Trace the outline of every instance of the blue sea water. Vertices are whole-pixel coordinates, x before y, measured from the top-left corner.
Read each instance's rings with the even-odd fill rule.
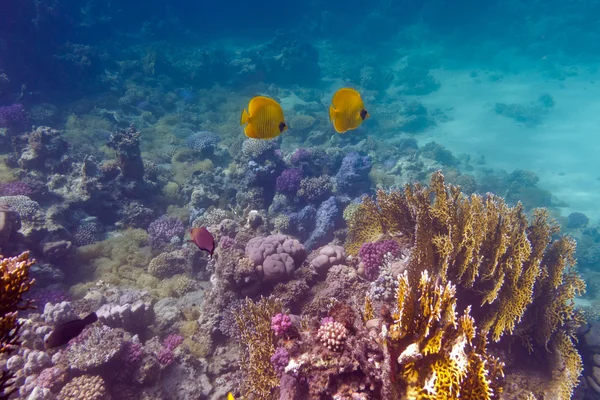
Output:
[[[184,372],[174,373],[161,364],[160,390],[147,382],[128,385],[99,372],[113,398],[122,386],[147,398],[222,398],[239,386],[238,369],[216,363],[236,364],[238,359],[226,352],[236,347],[221,334],[209,345],[190,327],[214,280],[217,260],[186,253],[169,260],[176,272],[170,274],[148,266],[163,254],[186,250],[191,227],[219,225],[218,239],[228,243],[242,229],[253,229],[254,236],[284,233],[299,238],[308,252],[330,243],[343,244],[343,210],[362,196],[416,182],[427,183],[433,171],[442,170],[448,183],[460,185],[465,194],[495,193],[514,205],[521,201],[529,216],[535,207],[544,207],[577,242],[578,269],[588,284],[588,294],[576,299],[591,323],[598,319],[600,270],[600,86],[600,2],[593,0],[555,1],[531,0],[318,1],[149,1],[1,0],[0,5],[0,196],[26,195],[38,205],[25,204],[40,220],[23,221],[23,233],[0,245],[7,256],[29,249],[46,269],[37,272],[37,289],[69,293],[71,317],[104,305],[123,306],[139,302],[156,314],[145,323],[153,328],[130,331],[139,337],[130,341],[167,358],[163,338],[181,334],[198,363],[175,360]],[[255,95],[271,96],[280,104],[290,129],[266,145],[246,141],[239,115]],[[370,115],[358,128],[341,135],[334,131],[327,114],[333,94],[343,86],[358,90]],[[580,399],[600,396],[600,369],[587,349],[580,349],[586,365]],[[49,359],[19,374],[20,389],[12,398],[29,398],[41,371],[59,365]],[[177,217],[184,227],[165,227],[167,240],[156,246],[148,244],[149,227],[163,216]],[[260,293],[237,280],[233,293],[213,310],[221,321],[227,303]],[[68,373],[64,381],[98,372],[94,368]],[[204,390],[196,394],[190,380],[201,375]],[[171,392],[178,382],[186,382],[191,389]],[[41,125],[60,132],[32,134]],[[223,219],[235,220],[236,229],[223,227]],[[63,381],[46,398],[60,393]],[[58,321],[46,316],[46,327]],[[241,238],[239,252],[247,251]],[[121,328],[116,321],[104,325]],[[291,183],[280,177],[295,176]]]

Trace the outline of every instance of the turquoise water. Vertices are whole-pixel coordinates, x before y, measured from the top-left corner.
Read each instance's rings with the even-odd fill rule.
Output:
[[[491,398],[598,398],[600,391],[598,297],[600,262],[600,165],[599,10],[598,1],[373,1],[210,2],[27,0],[4,0],[0,12],[0,250],[8,258],[28,250],[37,263],[30,271],[36,282],[26,296],[39,308],[22,311],[22,344],[0,357],[2,370],[12,374],[17,391],[9,398],[30,399],[77,398],[77,388],[89,398],[224,399],[230,391],[238,399],[373,399],[408,398],[398,360],[407,350],[380,332],[394,325],[384,311],[394,312],[398,273],[391,265],[411,265],[416,217],[398,232],[384,232],[363,242],[384,247],[389,259],[352,250],[353,211],[364,196],[429,181],[441,169],[446,184],[459,185],[465,195],[498,195],[511,207],[521,203],[529,219],[540,206],[563,226],[547,242],[568,233],[577,243],[577,269],[589,290],[574,297],[587,322],[569,316],[557,330],[580,339],[575,347],[583,368],[562,367],[557,355],[569,358],[554,337],[539,360],[523,346],[508,357],[508,340],[491,345],[490,355],[506,363],[503,394]],[[271,347],[263,367],[276,376],[265,393],[244,366],[253,353],[233,316],[242,314],[243,300],[272,296],[282,303],[262,304],[270,313],[291,316],[292,335],[268,331],[259,341]],[[254,96],[270,96],[282,109],[287,130],[270,140],[250,140],[240,125],[240,115]],[[345,86],[356,90],[369,117],[344,134],[335,132],[328,111],[336,91]],[[359,363],[357,375],[328,372],[328,383],[316,383],[324,370],[289,371],[309,348],[326,358]],[[100,319],[56,349],[44,349],[44,338],[58,326],[94,312]],[[574,292],[563,298],[558,286],[543,292],[551,257],[546,253],[536,285],[516,279],[515,288],[533,287],[532,303],[546,296],[570,305]],[[346,320],[345,345],[319,345],[319,328],[343,320],[346,306],[356,314],[356,326]],[[458,314],[473,306],[476,327],[484,325],[478,302],[466,295],[461,276],[448,278],[458,285]],[[367,365],[378,365],[374,373],[353,352],[369,330],[377,330]],[[541,327],[528,325],[531,308],[509,338],[521,340]],[[373,298],[376,324],[363,321],[365,296]],[[210,239],[197,239],[192,228],[208,228]],[[562,372],[574,370],[582,382],[577,386]],[[390,390],[384,373],[394,376],[395,391]],[[534,228],[521,227],[535,245]],[[555,388],[568,381],[568,395]],[[488,289],[486,282],[475,285],[480,294]],[[481,261],[493,259],[482,250]]]

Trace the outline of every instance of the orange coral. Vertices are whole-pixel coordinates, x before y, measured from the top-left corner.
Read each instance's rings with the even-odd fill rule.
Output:
[[[29,290],[34,281],[29,276],[29,270],[35,261],[29,259],[29,254],[26,252],[16,257],[5,258],[0,255],[0,354],[9,354],[14,351],[19,344],[19,333],[21,326],[17,318],[17,311],[29,307],[29,302],[23,304],[22,299],[23,294]],[[3,370],[0,379],[0,398],[7,398],[15,389],[11,388],[11,384],[12,375]]]

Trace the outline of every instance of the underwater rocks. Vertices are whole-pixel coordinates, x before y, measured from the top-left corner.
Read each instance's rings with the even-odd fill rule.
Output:
[[[544,117],[548,114],[550,109],[554,107],[554,101],[549,94],[543,94],[536,101],[529,104],[521,104],[513,103],[509,104],[503,103],[496,103],[494,109],[497,114],[510,118],[517,122],[524,124],[527,127],[533,127],[542,123]]]
[[[132,124],[128,129],[122,129],[118,130],[111,135],[107,146],[112,149],[115,150],[122,176],[126,179],[137,180],[142,180],[144,176],[144,165],[141,157],[140,142],[140,134]]]
[[[31,133],[13,138],[13,146],[17,160],[18,165],[22,168],[29,171],[34,170],[45,172],[64,173],[68,171],[72,162],[71,158],[66,154],[69,148],[68,143],[62,136],[62,132],[48,127],[42,126],[35,129]]]

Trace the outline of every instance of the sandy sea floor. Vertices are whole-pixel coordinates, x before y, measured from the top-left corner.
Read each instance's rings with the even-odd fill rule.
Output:
[[[418,99],[429,109],[441,108],[453,119],[417,137],[423,143],[432,140],[438,141],[456,154],[465,153],[475,156],[484,155],[487,167],[504,169],[510,172],[518,168],[533,170],[540,178],[539,186],[550,191],[559,201],[569,204],[562,209],[563,216],[575,211],[584,212],[594,223],[600,219],[600,100],[600,82],[600,74],[583,73],[563,81],[550,80],[539,73],[506,75],[499,81],[490,81],[488,72],[480,71],[475,79],[469,75],[471,71],[458,71],[436,70],[433,74],[442,84],[440,90]],[[556,104],[536,127],[528,127],[493,111],[496,102],[526,104],[537,100],[544,93],[550,94]]]

